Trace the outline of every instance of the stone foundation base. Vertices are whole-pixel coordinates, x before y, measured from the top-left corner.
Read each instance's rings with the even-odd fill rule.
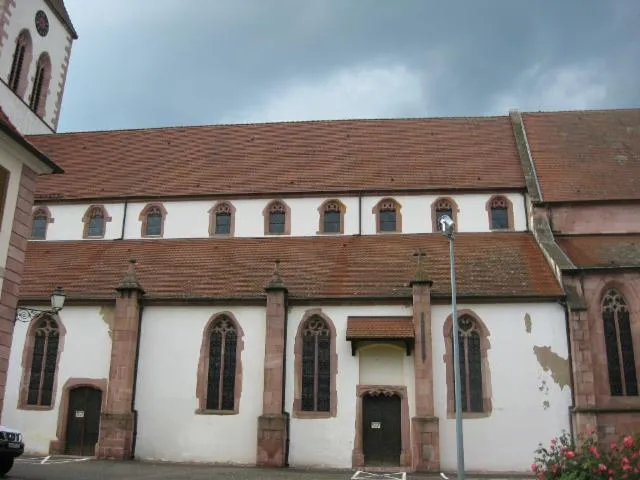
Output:
[[[110,413],[102,413],[101,415],[99,439],[96,454],[97,458],[104,459],[126,460],[131,459],[134,421],[133,413],[116,414]]]
[[[439,432],[439,421],[438,417],[412,417],[413,457],[413,465],[416,471],[436,472],[440,471]]]
[[[285,454],[287,435],[288,437],[286,416],[281,414],[274,415],[265,415],[258,417],[257,461],[257,466],[278,467],[285,467]]]

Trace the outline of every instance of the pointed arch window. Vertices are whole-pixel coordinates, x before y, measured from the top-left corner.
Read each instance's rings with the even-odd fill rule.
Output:
[[[636,367],[629,309],[624,297],[617,289],[608,289],[603,297],[602,306],[602,313],[610,390],[612,396],[638,396],[638,389]]]
[[[374,208],[374,213],[376,216],[376,227],[377,233],[388,232],[402,232],[402,219],[400,211],[400,205],[396,200],[389,198],[381,200]]]
[[[27,81],[27,74],[29,65],[32,59],[32,42],[30,34],[27,30],[23,30],[16,39],[16,46],[14,52],[8,83],[10,89],[14,91],[18,96],[23,97],[26,89]]]
[[[49,55],[46,52],[41,54],[36,65],[36,71],[30,101],[30,109],[40,116],[43,117],[45,113],[46,100],[51,76],[51,63]]]
[[[458,341],[460,356],[462,411],[464,415],[485,415],[491,412],[491,384],[488,359],[489,341],[489,333],[485,326],[476,315],[469,311],[459,311],[459,330]],[[450,315],[444,325],[445,341],[445,360],[447,379],[447,410],[449,416],[455,415],[455,393],[454,370],[454,342],[452,317]]]
[[[197,413],[217,412],[238,413],[239,401],[242,385],[241,352],[243,348],[242,339],[243,335],[239,325],[230,314],[223,313],[213,317],[204,331],[198,374],[197,396],[199,400],[199,409]]]
[[[491,197],[487,203],[487,209],[489,216],[490,230],[508,230],[513,229],[513,214],[512,205],[508,198],[501,196],[497,196]]]
[[[267,206],[263,212],[265,219],[265,234],[272,235],[289,235],[291,226],[290,209],[286,203],[280,200],[274,201],[267,205]]]
[[[35,240],[44,240],[46,239],[48,224],[53,223],[53,219],[51,216],[51,214],[47,208],[42,206],[43,207],[38,207],[33,211],[32,218],[32,225],[31,238]]]
[[[50,406],[53,399],[54,384],[58,355],[59,343],[60,338],[58,325],[53,318],[46,316],[40,320],[34,333],[33,350],[29,375],[27,401],[27,405],[36,406]]]
[[[164,233],[164,224],[167,212],[164,206],[158,203],[154,203],[146,205],[139,215],[139,219],[142,223],[141,237],[162,237]]]
[[[330,377],[331,373],[330,348],[330,331],[325,321],[317,315],[307,321],[302,334],[302,377],[301,410],[306,411],[322,411],[326,412],[330,410]]]
[[[111,221],[111,217],[108,216],[105,208],[100,205],[93,205],[87,209],[83,221],[85,225],[83,238],[103,238],[106,232],[106,223]]]
[[[443,215],[447,215],[455,222],[454,231],[458,231],[457,213],[458,209],[456,203],[450,198],[440,198],[433,202],[432,207],[433,229],[434,232],[439,232],[441,228],[440,224],[440,220]]]
[[[209,228],[209,232],[210,236],[231,236],[234,234],[235,216],[235,208],[230,202],[218,202],[214,207],[209,210],[210,217]]]

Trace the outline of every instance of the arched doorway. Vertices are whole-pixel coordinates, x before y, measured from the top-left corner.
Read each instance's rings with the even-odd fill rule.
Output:
[[[95,447],[98,441],[99,435],[100,416],[102,400],[102,390],[89,386],[79,386],[69,390],[69,395],[67,419],[65,449],[64,453],[70,455],[91,456],[95,455]]]
[[[362,401],[362,430],[364,462],[366,466],[391,466],[400,465],[402,448],[402,427],[401,398],[396,394],[382,394],[378,392],[363,394]]]

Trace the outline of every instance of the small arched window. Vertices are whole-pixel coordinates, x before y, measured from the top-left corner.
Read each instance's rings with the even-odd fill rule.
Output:
[[[344,233],[344,214],[346,209],[343,203],[336,199],[337,200],[329,200],[323,203],[319,208],[320,220],[319,233]]]
[[[433,202],[432,207],[433,231],[437,232],[441,231],[440,219],[445,215],[449,216],[455,223],[454,226],[454,231],[458,232],[457,215],[457,206],[453,200],[449,198],[440,198]]]
[[[378,233],[385,232],[401,232],[402,228],[400,206],[394,199],[387,198],[381,200],[374,208],[374,213],[376,216],[376,229]]]
[[[36,65],[36,71],[30,101],[30,109],[40,116],[43,117],[45,113],[46,100],[51,76],[51,63],[49,55],[43,52],[40,56]]]
[[[28,78],[27,77],[28,69],[32,59],[32,43],[31,36],[28,30],[23,30],[16,39],[16,46],[14,52],[8,83],[10,89],[14,91],[18,96],[23,97],[25,93]]]
[[[213,235],[224,235],[229,236],[233,234],[234,226],[234,217],[235,209],[229,202],[220,202],[210,212],[212,216],[210,223],[210,233]]]
[[[111,221],[111,217],[108,216],[104,207],[100,205],[95,205],[88,208],[83,219],[85,225],[83,238],[103,238],[106,232],[106,223]]]
[[[505,196],[494,196],[488,201],[487,209],[489,213],[490,229],[493,230],[507,230],[513,227],[512,220],[511,202]]]
[[[40,319],[34,332],[33,349],[28,384],[27,405],[47,406],[51,405],[53,397],[54,381],[58,356],[59,340],[59,329],[55,320],[48,315]]]
[[[631,326],[630,312],[625,299],[620,292],[615,289],[608,289],[603,297],[602,306],[602,313],[610,390],[612,396],[638,396],[638,388],[633,340]]]
[[[141,237],[162,237],[164,233],[164,223],[167,213],[165,207],[161,204],[154,203],[146,205],[139,215],[139,219],[142,223]]]
[[[289,235],[291,222],[290,214],[290,210],[286,203],[280,200],[269,203],[263,212],[265,219],[265,234],[276,235]]]
[[[34,210],[32,217],[32,225],[31,238],[37,240],[46,240],[47,228],[49,223],[53,223],[53,220],[49,211],[46,207],[39,207]]]
[[[236,355],[238,332],[233,320],[222,314],[212,325],[209,334],[209,346],[206,403],[206,410],[235,410]]]

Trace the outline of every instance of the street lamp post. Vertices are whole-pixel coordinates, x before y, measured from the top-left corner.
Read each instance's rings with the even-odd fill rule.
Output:
[[[15,320],[17,321],[28,322],[38,315],[43,313],[50,314],[56,314],[63,308],[66,296],[62,287],[56,287],[53,291],[50,297],[51,299],[51,308],[46,310],[27,308],[16,308]]]
[[[439,220],[442,232],[449,240],[450,256],[451,283],[452,305],[453,342],[454,358],[454,380],[455,402],[456,435],[457,451],[457,480],[464,480],[465,476],[464,467],[464,448],[463,439],[462,416],[461,380],[460,367],[459,336],[459,328],[457,315],[456,294],[455,260],[454,249],[454,232],[455,222],[447,215],[443,215]]]

